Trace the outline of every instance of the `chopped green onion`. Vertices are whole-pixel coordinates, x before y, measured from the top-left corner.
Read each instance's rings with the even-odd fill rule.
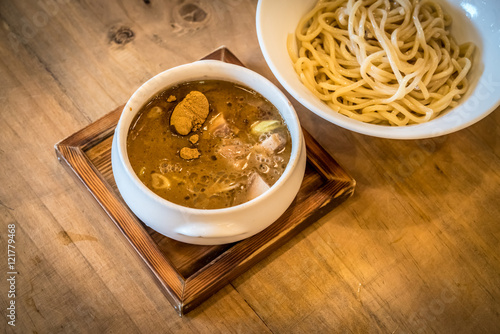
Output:
[[[262,120],[264,121],[259,121],[252,124],[251,127],[251,132],[256,135],[260,135],[264,133],[270,132],[284,125],[280,121],[276,120]]]

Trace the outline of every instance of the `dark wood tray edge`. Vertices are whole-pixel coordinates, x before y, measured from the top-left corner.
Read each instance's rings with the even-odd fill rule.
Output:
[[[94,167],[82,148],[89,144],[84,141],[78,142],[78,132],[75,136],[68,137],[67,140],[70,144],[66,144],[66,140],[61,141],[55,145],[56,156],[62,164],[79,182],[92,195],[99,205],[122,233],[148,267],[162,290],[169,301],[179,311],[182,304],[181,298],[184,287],[184,281],[180,274],[173,269],[174,267],[166,257],[160,252],[152,238],[144,229],[142,225],[121,198],[117,196],[109,183],[101,177],[100,173]],[[84,166],[90,168],[93,172],[93,176],[98,178],[101,184],[104,188],[100,198],[91,187],[97,183],[92,181],[92,176],[79,169],[75,168],[79,161],[82,162],[78,166]],[[90,127],[95,126],[108,120],[118,110],[122,109],[117,109],[88,126]],[[121,212],[119,219],[109,210],[105,203],[110,204]],[[152,257],[163,262],[164,263],[152,263],[151,259]],[[124,229],[123,223],[136,222],[135,224],[127,224],[128,229]],[[170,268],[170,272],[165,272],[164,268]],[[135,230],[138,234],[131,233],[131,230]],[[157,256],[150,256],[154,254]]]

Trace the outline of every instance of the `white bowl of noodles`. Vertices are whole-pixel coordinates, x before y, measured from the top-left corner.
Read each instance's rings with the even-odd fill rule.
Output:
[[[312,80],[314,70],[305,71],[309,65],[296,65],[297,71],[290,55],[297,54],[299,46],[296,30],[300,20],[315,7],[317,0],[259,0],[256,18],[258,40],[265,59],[273,73],[286,90],[300,103],[308,109],[328,121],[344,128],[360,133],[377,137],[397,139],[414,139],[434,137],[451,133],[467,127],[479,121],[497,108],[500,103],[500,68],[498,62],[500,52],[500,2],[471,0],[435,0],[452,21],[450,31],[458,45],[471,41],[475,46],[465,81],[457,79],[460,71],[468,67],[467,60],[449,60],[450,68],[444,68],[443,54],[438,46],[434,51],[419,52],[423,55],[423,70],[416,69],[416,61],[410,59],[411,51],[421,49],[408,44],[411,36],[398,43],[409,58],[405,68],[394,69],[396,52],[390,57],[393,61],[381,66],[385,60],[375,59],[374,53],[383,54],[384,50],[370,50],[361,54],[364,61],[368,58],[372,61],[357,73],[364,73],[357,79],[350,69],[347,55],[341,66],[334,83],[328,75]],[[392,47],[388,38],[384,43],[383,29],[364,29],[363,42],[357,41],[358,49],[371,48],[365,42]],[[374,86],[378,91],[389,88],[383,95],[374,96],[372,90],[364,96],[347,95],[342,97],[343,92],[351,92],[357,88],[364,92],[368,86]],[[338,62],[333,64],[331,59],[322,62],[327,66],[315,73],[326,72],[343,61],[337,54]],[[455,70],[448,80],[441,80],[449,87],[439,89],[437,82],[445,72]],[[339,9],[340,16],[330,18],[349,23],[345,9]],[[360,25],[356,23],[351,36],[358,30]],[[426,61],[437,57],[438,61],[433,64]],[[422,18],[421,26],[428,27],[428,23]],[[329,106],[319,95],[326,99],[332,99]],[[382,15],[380,11],[372,15],[377,20],[378,15]],[[320,93],[313,91],[318,85],[321,89]],[[422,102],[415,101],[417,96],[422,96]],[[305,78],[302,82],[298,73],[302,73]],[[393,83],[401,83],[399,90]],[[427,35],[424,39],[432,46]],[[396,79],[387,76],[389,71]],[[458,57],[464,58],[464,50]],[[411,70],[407,70],[410,65],[415,65]],[[344,86],[339,85],[339,81],[344,81]],[[367,11],[366,20],[370,18]],[[403,44],[409,45],[405,50]],[[403,17],[404,12],[398,9]],[[395,19],[398,25],[403,25]],[[420,74],[420,79],[414,79]],[[351,50],[347,47],[344,52]],[[317,85],[310,82],[322,83]]]

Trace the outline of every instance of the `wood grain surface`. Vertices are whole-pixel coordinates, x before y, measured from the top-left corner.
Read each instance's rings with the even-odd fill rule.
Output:
[[[277,83],[260,52],[255,30],[256,1],[235,0],[135,1],[113,1],[28,0],[0,2],[0,229],[1,263],[0,304],[3,310],[0,329],[8,333],[413,333],[497,333],[500,322],[500,135],[500,118],[498,110],[476,124],[456,133],[434,139],[397,141],[363,136],[327,123],[293,101],[303,126],[357,181],[355,195],[226,286],[189,314],[180,318],[145,269],[139,256],[97,203],[54,157],[54,144],[125,103],[130,95],[147,79],[165,69],[196,60],[225,44],[245,65]],[[8,228],[15,224],[15,299],[9,297]],[[16,327],[8,325],[8,304],[15,300]]]

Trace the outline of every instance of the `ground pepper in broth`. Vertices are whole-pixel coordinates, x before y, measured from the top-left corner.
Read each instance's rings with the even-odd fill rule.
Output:
[[[208,209],[224,208],[240,204],[253,199],[269,189],[281,176],[290,158],[291,148],[291,138],[287,127],[278,110],[260,94],[248,88],[234,83],[217,80],[187,82],[167,89],[151,99],[137,114],[129,130],[127,141],[128,156],[134,171],[145,185],[158,195],[174,203],[193,208]],[[205,97],[208,102],[208,114],[205,113]]]

